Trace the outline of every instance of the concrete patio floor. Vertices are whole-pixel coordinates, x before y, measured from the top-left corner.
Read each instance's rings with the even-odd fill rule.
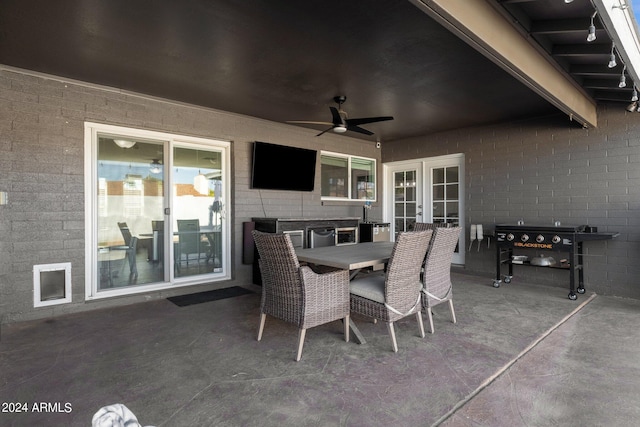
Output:
[[[89,426],[94,413],[107,404],[123,403],[135,414],[142,425],[165,426],[493,426],[636,426],[640,416],[640,301],[586,294],[571,302],[564,287],[548,287],[515,282],[494,289],[489,278],[454,273],[454,299],[458,323],[451,324],[446,305],[435,308],[435,333],[420,339],[414,316],[397,323],[399,353],[393,353],[385,324],[354,317],[368,343],[344,342],[340,321],[308,330],[301,362],[294,362],[297,332],[293,326],[268,317],[262,342],[256,341],[260,297],[258,293],[182,307],[165,300],[63,316],[52,319],[2,325],[0,345],[0,426]],[[9,403],[27,403],[27,412],[17,413]],[[248,288],[260,292],[260,288],[248,284]]]

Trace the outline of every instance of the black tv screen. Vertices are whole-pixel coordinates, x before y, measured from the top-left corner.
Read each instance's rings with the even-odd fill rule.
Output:
[[[308,191],[314,191],[315,174],[317,151],[313,150],[255,141],[253,152],[252,177],[252,188],[257,189]]]

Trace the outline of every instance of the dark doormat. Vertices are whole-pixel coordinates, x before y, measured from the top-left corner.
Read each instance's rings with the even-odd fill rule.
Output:
[[[207,302],[229,298],[249,294],[256,293],[252,291],[238,286],[231,287],[217,290],[206,291],[197,293],[172,297],[166,298],[176,305],[182,307]]]

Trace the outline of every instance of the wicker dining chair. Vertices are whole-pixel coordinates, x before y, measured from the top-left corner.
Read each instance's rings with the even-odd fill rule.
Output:
[[[429,322],[430,329],[430,333],[434,332],[432,308],[437,305],[448,302],[450,310],[452,323],[456,324],[456,318],[453,304],[452,287],[450,274],[452,258],[460,236],[461,227],[437,227],[434,232],[426,257],[423,271],[422,310],[426,311]]]
[[[360,278],[351,281],[350,287],[351,297],[351,311],[386,322],[392,342],[393,351],[397,353],[398,349],[394,326],[394,322],[412,314],[416,315],[421,337],[425,336],[424,327],[421,315],[421,289],[420,274],[425,254],[432,234],[430,231],[398,233],[387,267],[386,273],[382,275]]]
[[[448,223],[432,223],[416,222],[414,225],[414,229],[411,231],[417,231],[434,230],[437,228],[450,228],[452,224]]]
[[[266,233],[253,230],[252,234],[258,251],[260,268],[262,279],[262,289],[260,322],[257,340],[261,340],[267,315],[296,325],[299,329],[296,362],[301,359],[306,330],[310,328],[340,319],[344,319],[344,341],[349,342],[349,272],[345,270],[337,270],[322,274],[315,273],[310,267],[300,265],[289,235]]]

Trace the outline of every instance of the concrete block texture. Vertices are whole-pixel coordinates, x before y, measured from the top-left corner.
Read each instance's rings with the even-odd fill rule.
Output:
[[[589,252],[599,256],[585,257],[585,280],[587,289],[603,294],[637,298],[640,294],[637,284],[637,261],[640,257],[640,206],[638,202],[640,169],[640,115],[627,113],[621,105],[606,104],[599,106],[599,128],[583,129],[559,113],[557,117],[550,117],[447,132],[385,144],[382,150],[383,162],[406,160],[410,158],[428,158],[452,153],[446,148],[434,142],[443,140],[452,141],[465,156],[466,166],[467,199],[465,205],[468,224],[482,222],[487,229],[495,223],[514,222],[521,218],[528,224],[552,224],[556,219],[567,225],[589,224],[603,231],[620,232],[613,241],[584,244]],[[470,251],[466,256],[466,269],[480,273],[494,271],[495,256]],[[546,283],[563,282],[567,279],[539,268],[525,272],[528,278]]]
[[[251,284],[252,268],[241,263],[242,234],[241,223],[253,217],[270,216],[296,217],[361,216],[362,202],[322,204],[319,186],[311,193],[254,190],[250,188],[252,145],[255,140],[377,159],[381,199],[381,151],[371,142],[329,134],[317,139],[313,130],[159,99],[51,76],[46,78],[17,70],[0,69],[0,168],[0,191],[8,191],[10,204],[0,207],[0,230],[2,237],[0,248],[0,283],[12,283],[11,292],[2,293],[3,323],[44,317],[78,311],[92,310],[239,284]],[[85,125],[86,121],[206,138],[231,141],[231,201],[232,215],[231,238],[232,280],[224,283],[198,285],[88,303],[85,299],[85,229],[92,226],[85,223]],[[34,310],[32,298],[33,289],[31,272],[34,264],[54,263],[72,262],[73,303]],[[372,218],[381,219],[381,202],[376,202],[372,210]],[[318,184],[321,170],[317,169]]]

